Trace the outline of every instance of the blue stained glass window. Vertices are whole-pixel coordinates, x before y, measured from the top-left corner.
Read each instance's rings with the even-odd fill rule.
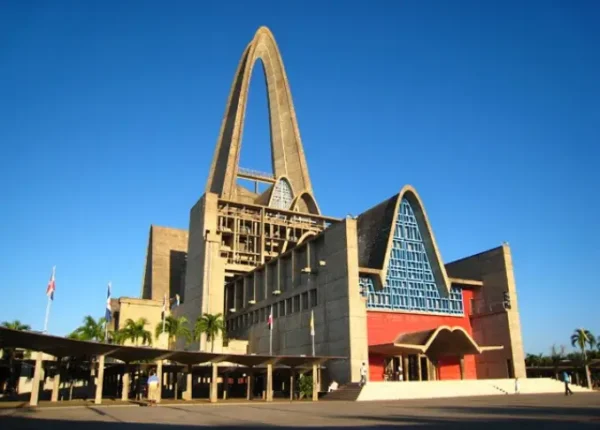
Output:
[[[459,315],[463,315],[462,289],[453,286],[448,297],[441,297],[426,251],[419,226],[410,203],[406,199],[402,199],[394,231],[393,244],[389,261],[386,279],[386,284],[381,291],[376,291],[371,277],[360,277],[359,281],[361,292],[367,296],[367,307],[371,309],[384,309],[428,312]]]

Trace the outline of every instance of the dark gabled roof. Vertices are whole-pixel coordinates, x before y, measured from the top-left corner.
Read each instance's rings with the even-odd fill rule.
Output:
[[[357,223],[358,240],[359,262],[359,267],[379,269],[383,268],[386,251],[395,213],[397,200],[400,194],[397,194],[358,216]]]

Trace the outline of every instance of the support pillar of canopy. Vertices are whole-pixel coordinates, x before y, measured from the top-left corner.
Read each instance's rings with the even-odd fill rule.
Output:
[[[210,381],[210,402],[215,404],[218,400],[218,366],[216,363],[212,363],[212,373]]]
[[[226,400],[228,396],[229,382],[229,377],[228,373],[224,373],[223,378],[223,400]]]
[[[192,371],[192,365],[188,365],[186,376],[186,389],[184,393],[183,394],[183,399],[188,401],[192,400],[192,390],[193,386]]]
[[[124,367],[122,378],[122,385],[121,400],[126,402],[129,398],[130,384],[130,374],[129,372],[130,370],[127,364],[125,364]]]
[[[41,351],[37,353],[34,371],[31,394],[30,399],[30,403],[29,401],[30,406],[38,406],[39,396],[40,383],[42,372],[42,360],[43,354]]]
[[[161,402],[162,397],[163,379],[163,361],[158,359],[156,363],[157,367],[156,374],[159,382],[157,390],[157,395],[156,402],[157,404]]]
[[[270,403],[273,399],[273,366],[270,362],[268,365],[267,363],[267,374],[266,395],[266,401]]]
[[[410,381],[410,372],[408,356],[406,355],[402,355],[402,362],[403,372],[405,376],[405,380],[408,381]]]
[[[319,381],[317,380],[318,372],[317,365],[313,363],[312,370],[312,382],[313,380],[312,389],[312,401],[316,401],[318,400],[318,396],[319,388],[318,383]]]
[[[420,381],[422,380],[422,376],[421,361],[421,355],[419,354],[416,355],[417,367],[417,380]]]
[[[251,400],[253,396],[252,397],[253,389],[253,377],[254,379],[253,371],[253,367],[249,367],[246,379],[246,384],[247,392],[246,394],[247,400]]]
[[[465,379],[465,369],[464,356],[460,356],[460,379],[463,380]]]
[[[60,363],[60,357],[56,357],[57,368],[53,378],[53,387],[51,397],[51,402],[58,402],[60,383],[60,372],[61,368]]]
[[[95,395],[95,399],[94,403],[98,405],[102,403],[103,385],[104,379],[104,371],[105,355],[99,355],[98,358],[98,367],[96,389]]]
[[[295,369],[296,368],[292,367],[290,369],[290,382],[289,386],[290,392],[290,401],[293,401],[294,399],[294,385]]]

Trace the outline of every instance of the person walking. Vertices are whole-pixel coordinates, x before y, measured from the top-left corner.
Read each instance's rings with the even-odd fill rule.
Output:
[[[367,370],[366,364],[367,363],[363,362],[360,369],[360,382],[359,386],[362,388],[365,384],[366,386]]]
[[[160,388],[160,382],[154,371],[152,371],[150,376],[147,381],[148,391],[148,399],[151,406],[156,405],[158,398],[158,391]]]
[[[514,388],[515,390],[515,394],[519,394],[520,393],[519,382],[519,378],[517,378],[519,377],[515,378],[515,384]]]
[[[565,387],[565,396],[572,395],[573,395],[573,393],[570,388],[569,385],[571,381],[571,377],[570,376],[565,370],[563,373],[563,379]]]

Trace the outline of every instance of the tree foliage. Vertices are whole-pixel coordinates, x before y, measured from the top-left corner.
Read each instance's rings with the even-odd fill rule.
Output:
[[[191,335],[190,329],[188,327],[188,322],[187,318],[183,317],[177,317],[170,315],[165,318],[164,329],[168,336],[169,344],[170,345],[175,342],[177,338],[184,338],[186,341],[186,343],[190,341]],[[161,320],[156,326],[155,331],[155,337],[157,340],[162,333],[163,329],[163,324]]]
[[[217,336],[225,331],[224,321],[221,313],[215,314],[210,314],[206,313],[197,319],[194,327],[193,340],[199,340],[204,333],[207,337],[207,341],[211,341],[211,352],[214,352],[214,341]]]

